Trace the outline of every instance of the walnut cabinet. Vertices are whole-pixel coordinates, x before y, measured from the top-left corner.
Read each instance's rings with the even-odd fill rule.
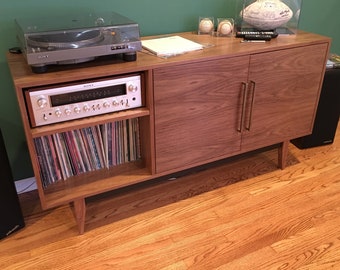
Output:
[[[202,50],[164,59],[155,56],[145,51],[139,52],[135,62],[122,62],[116,59],[96,61],[65,69],[60,68],[44,74],[33,74],[27,65],[22,55],[7,55],[9,67],[13,80],[33,168],[43,210],[67,203],[73,203],[77,223],[80,233],[84,233],[86,214],[86,198],[115,189],[167,175],[239,154],[271,145],[278,145],[278,166],[284,169],[289,140],[311,133],[324,73],[330,42],[329,38],[307,32],[299,32],[295,35],[279,37],[269,42],[259,44],[241,43],[237,38],[214,37],[189,33],[180,33],[179,35],[207,46]],[[32,127],[28,117],[24,92],[28,88],[71,83],[75,81],[89,80],[126,75],[139,72],[143,78],[143,107],[38,127]],[[43,180],[42,165],[38,154],[47,150],[43,147],[37,149],[37,143],[41,138],[52,141],[56,134],[73,132],[92,127],[104,126],[110,123],[123,122],[132,119],[138,120],[140,158],[120,165],[90,171],[46,184]]]
[[[202,164],[210,160],[214,160],[229,156],[235,153],[240,153],[283,142],[310,132],[313,123],[315,108],[317,103],[320,84],[323,74],[323,64],[325,55],[317,52],[327,51],[327,44],[316,45],[238,57],[221,58],[217,60],[199,63],[160,68],[154,70],[154,82],[156,167],[156,172],[172,171]]]

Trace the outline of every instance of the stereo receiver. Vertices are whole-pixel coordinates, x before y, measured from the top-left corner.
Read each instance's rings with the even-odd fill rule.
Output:
[[[46,87],[33,88],[25,89],[25,97],[31,126],[34,127],[76,119],[125,110],[142,106],[141,87],[141,74],[135,74],[124,77],[106,78],[101,80],[89,81],[83,81],[79,83]]]

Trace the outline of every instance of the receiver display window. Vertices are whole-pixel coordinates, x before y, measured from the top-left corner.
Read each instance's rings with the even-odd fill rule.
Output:
[[[120,85],[116,85],[98,88],[93,89],[89,90],[77,91],[77,92],[55,95],[50,97],[52,107],[58,106],[88,101],[105,98],[118,96],[127,94],[126,93],[126,84],[122,84]]]

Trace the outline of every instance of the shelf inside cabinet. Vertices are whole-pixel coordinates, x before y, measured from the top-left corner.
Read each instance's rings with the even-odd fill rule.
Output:
[[[96,116],[78,119],[70,121],[64,122],[43,126],[31,128],[31,133],[33,138],[55,133],[63,132],[68,130],[84,128],[85,127],[102,124],[110,122],[118,121],[127,119],[134,118],[142,117],[150,115],[149,109],[144,107],[123,111],[110,113]]]
[[[140,159],[139,161],[131,162],[107,169],[103,169],[78,175],[55,183],[49,186],[44,190],[45,204],[42,206],[46,209],[74,201],[80,198],[84,198],[96,195],[104,192],[134,184],[151,179],[152,177],[150,170],[144,166],[144,162]]]

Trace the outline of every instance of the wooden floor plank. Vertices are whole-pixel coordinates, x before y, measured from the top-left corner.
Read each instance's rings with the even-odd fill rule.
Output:
[[[160,269],[168,270],[201,269],[297,269],[301,270],[340,269],[340,133],[339,128],[333,144],[325,146],[301,150],[289,143],[286,168],[282,170],[277,168],[277,149],[269,149],[244,155],[198,169],[188,174],[179,174],[176,180],[161,179],[97,196],[86,201],[87,207],[85,233],[79,236],[71,205],[67,205],[46,211],[41,211],[36,190],[19,196],[25,217],[26,227],[0,242],[0,269],[8,270],[19,269]]]

